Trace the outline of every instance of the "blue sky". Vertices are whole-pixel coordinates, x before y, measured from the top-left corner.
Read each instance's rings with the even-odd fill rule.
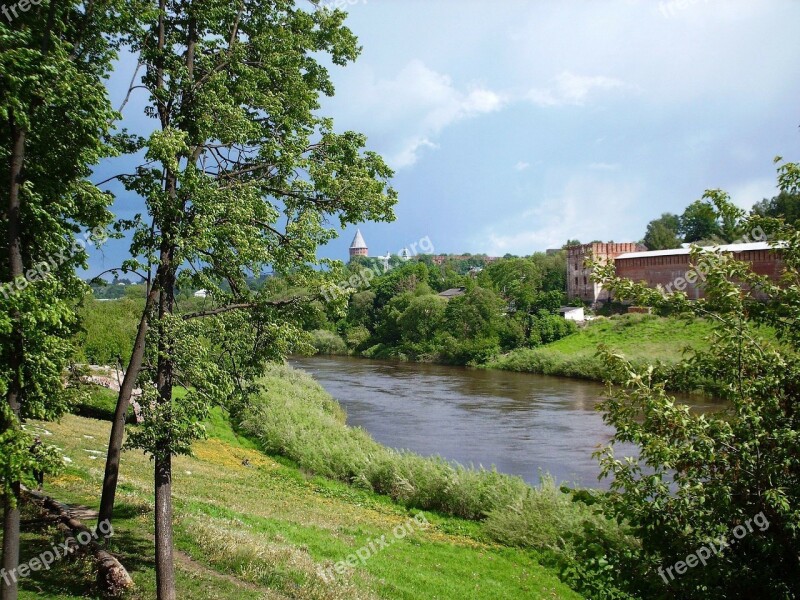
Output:
[[[372,255],[394,252],[427,236],[438,253],[526,254],[562,245],[567,239],[633,241],[641,239],[648,221],[666,211],[679,212],[709,188],[723,188],[743,208],[776,193],[774,156],[800,161],[800,39],[795,28],[800,19],[800,1],[671,0],[566,1],[480,0],[322,0],[345,6],[349,13],[348,24],[358,36],[364,52],[355,64],[331,70],[338,95],[324,101],[322,113],[334,118],[338,130],[360,130],[397,171],[393,184],[400,196],[395,223],[360,225]],[[93,273],[117,265],[126,247],[117,241],[90,258]],[[108,85],[116,105],[125,94],[134,63],[126,56]],[[345,258],[354,227],[319,252],[326,257]],[[125,217],[141,209],[140,201],[121,193],[114,210]],[[136,98],[126,109],[126,127],[146,123]],[[122,170],[118,161],[100,166],[98,179]]]

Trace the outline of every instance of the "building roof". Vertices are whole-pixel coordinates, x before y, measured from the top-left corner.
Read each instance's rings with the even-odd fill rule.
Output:
[[[565,307],[560,307],[558,310],[559,313],[562,314],[568,313],[574,311],[583,310],[583,307],[571,307],[563,306]]]
[[[461,287],[456,288],[452,288],[444,291],[438,294],[440,296],[446,298],[450,298],[460,296],[464,294],[467,288]]]
[[[737,252],[763,250],[773,250],[774,248],[769,242],[753,242],[751,243],[733,244],[703,247],[704,250],[708,250],[726,252]],[[689,255],[691,251],[690,247],[676,248],[678,249],[625,253],[617,256],[615,260],[666,256],[685,255]]]
[[[366,249],[368,248],[362,235],[359,228],[356,233],[350,246],[350,249]]]

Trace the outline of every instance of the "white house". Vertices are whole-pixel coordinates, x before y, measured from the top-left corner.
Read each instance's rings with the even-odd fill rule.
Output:
[[[199,298],[206,298],[208,294],[207,290],[203,289],[199,289],[201,290],[197,290],[194,294],[194,297]]]
[[[558,312],[563,315],[566,320],[571,320],[577,322],[585,322],[584,307],[561,307]]]

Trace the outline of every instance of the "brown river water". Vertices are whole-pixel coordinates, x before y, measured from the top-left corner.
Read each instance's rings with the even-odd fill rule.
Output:
[[[597,383],[578,380],[495,370],[484,370],[428,364],[381,361],[347,357],[318,357],[293,359],[290,364],[311,374],[347,411],[349,425],[362,427],[383,445],[424,455],[438,455],[466,466],[496,467],[498,471],[520,476],[533,485],[539,482],[540,473],[549,473],[559,482],[583,487],[608,488],[608,481],[598,481],[599,465],[591,454],[610,440],[612,429],[604,424],[596,407],[604,392],[604,387]],[[700,411],[719,410],[719,403],[692,397],[684,400]],[[616,450],[617,457],[634,453],[633,447]]]

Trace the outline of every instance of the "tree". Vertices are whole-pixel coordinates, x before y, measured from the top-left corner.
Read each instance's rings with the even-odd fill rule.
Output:
[[[709,241],[722,237],[722,231],[717,214],[712,205],[702,200],[697,200],[688,206],[684,212],[680,217],[680,223],[678,231],[683,238],[684,242],[692,243],[703,241]]]
[[[538,267],[542,273],[542,291],[548,292],[555,291],[566,293],[567,289],[567,257],[566,252],[562,250],[551,254],[547,254],[539,252],[534,254],[531,259]]]
[[[147,203],[149,222],[135,220],[126,224],[133,229],[132,260],[125,267],[145,271],[149,289],[132,358],[119,398],[114,426],[121,423],[137,373],[144,391],[145,423],[131,434],[132,443],[154,458],[157,596],[161,600],[175,598],[172,552],[171,455],[184,452],[202,431],[199,424],[211,404],[248,396],[263,362],[279,359],[304,341],[291,316],[295,306],[310,297],[274,298],[265,291],[249,289],[247,277],[268,267],[277,274],[290,274],[299,286],[318,290],[322,277],[315,268],[317,248],[337,235],[327,224],[332,219],[342,226],[367,220],[391,220],[396,194],[387,184],[392,172],[377,154],[364,150],[365,136],[352,132],[335,134],[331,120],[317,115],[320,94],[333,95],[333,86],[318,57],[326,54],[336,66],[355,60],[359,50],[354,36],[343,24],[345,13],[326,9],[303,12],[290,0],[236,4],[170,3],[160,0],[136,46],[144,71],[143,84],[151,96],[147,114],[156,119],[158,129],[142,142],[146,161],[132,176],[120,176],[127,189],[141,195]],[[100,519],[109,517],[113,509],[121,436],[119,427],[110,440]],[[177,286],[207,289],[214,308],[191,314],[178,314],[174,298]],[[173,396],[174,385],[181,385],[190,392],[180,399]]]
[[[438,332],[444,317],[447,300],[437,295],[422,295],[414,298],[399,318],[399,323],[403,340],[415,344],[430,343]]]
[[[755,204],[752,211],[752,214],[766,217],[779,218],[785,219],[786,223],[796,227],[800,226],[800,194],[793,194],[781,191],[777,196],[770,199],[765,199]]]
[[[648,224],[646,233],[643,241],[650,251],[680,248],[681,243],[679,236],[680,224],[680,217],[671,213],[663,213],[659,218],[652,221]]]
[[[538,266],[531,259],[513,258],[496,261],[483,270],[480,274],[478,280],[481,285],[492,288],[511,303],[514,311],[529,312],[536,297],[542,286],[543,276]]]
[[[643,547],[637,561],[645,587],[636,591],[643,597],[709,597],[713,598],[794,597],[800,577],[800,459],[796,450],[800,424],[797,408],[800,377],[800,360],[796,352],[800,337],[800,231],[776,220],[757,217],[747,219],[717,191],[706,193],[718,218],[737,216],[737,226],[751,231],[761,227],[780,249],[786,272],[779,283],[753,273],[748,265],[728,255],[697,249],[692,253],[693,264],[705,264],[705,298],[691,303],[683,292],[664,297],[659,291],[615,277],[612,267],[597,266],[597,277],[620,298],[711,322],[715,331],[706,349],[693,351],[673,369],[636,366],[609,351],[603,352],[610,366],[610,394],[602,406],[605,421],[616,429],[611,446],[599,453],[604,473],[612,476],[610,506],[619,518],[631,524]],[[667,387],[695,388],[726,401],[726,410],[710,415],[698,415],[666,392]],[[788,194],[800,190],[800,165],[789,163],[779,167],[780,188]],[[670,567],[705,548],[703,566],[676,576]],[[623,461],[614,456],[614,444],[636,444],[639,457]]]
[[[483,338],[496,338],[500,319],[504,309],[502,300],[491,290],[475,286],[463,295],[455,297],[448,301],[445,313],[445,322],[446,330],[458,339]]]
[[[75,275],[75,267],[86,267],[86,242],[102,242],[110,198],[87,181],[91,165],[111,152],[101,139],[108,134],[114,116],[102,81],[112,62],[118,25],[126,21],[115,2],[50,2],[46,0],[18,12],[10,23],[0,18],[0,161],[5,165],[0,186],[0,228],[7,241],[7,250],[0,259],[0,273],[4,282],[0,302],[0,387],[4,399],[0,406],[0,467],[4,497],[3,567],[9,572],[19,565],[19,515],[20,483],[32,469],[47,470],[57,467],[52,453],[36,453],[49,464],[41,464],[29,451],[31,438],[21,427],[27,418],[52,419],[61,415],[69,404],[69,391],[63,387],[64,372],[73,349],[71,339],[76,329],[75,302],[89,289]],[[17,582],[2,586],[3,600],[18,598]],[[77,235],[86,228],[92,234]]]

